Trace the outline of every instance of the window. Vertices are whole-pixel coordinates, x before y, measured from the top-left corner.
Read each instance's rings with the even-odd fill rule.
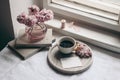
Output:
[[[44,7],[51,9],[55,12],[62,15],[68,16],[72,16],[74,18],[90,23],[97,25],[99,25],[99,27],[101,27],[113,30],[119,32],[120,32],[120,21],[119,17],[120,9],[120,4],[119,0],[43,0],[44,2]]]

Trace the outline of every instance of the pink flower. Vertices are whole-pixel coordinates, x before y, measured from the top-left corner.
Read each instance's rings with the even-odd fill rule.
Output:
[[[39,22],[42,22],[52,19],[54,14],[53,13],[51,10],[42,9],[37,16],[36,16]]]
[[[51,10],[47,10],[48,14],[47,12],[46,19],[48,20],[53,19],[53,15],[54,15],[52,11]]]
[[[45,20],[45,16],[41,15],[36,15],[37,20],[38,18],[38,24],[40,22],[44,22]]]
[[[26,17],[27,19],[27,13],[26,15],[23,11],[23,13],[17,16],[17,20],[19,23],[23,23],[24,25],[25,21]]]
[[[29,14],[30,15],[34,15],[38,13],[40,9],[39,8],[38,6],[34,5],[32,5],[32,6],[28,8]]]
[[[39,7],[35,5],[32,5],[32,6],[28,8],[29,13],[27,14],[23,13],[17,16],[17,21],[20,23],[24,24],[29,27],[32,27],[36,24],[40,24],[38,23],[44,22],[53,18],[54,15],[52,11],[50,10],[43,9],[40,11]]]
[[[37,20],[35,16],[33,15],[29,16],[28,16],[25,21],[25,25],[29,27],[33,27],[37,22]]]

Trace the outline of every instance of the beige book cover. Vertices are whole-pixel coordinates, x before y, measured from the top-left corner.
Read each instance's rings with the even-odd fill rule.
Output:
[[[26,35],[25,34],[24,29],[23,29],[19,31],[18,36],[18,37],[15,42],[15,47],[18,48],[35,48],[44,47],[48,47],[52,45],[52,29],[48,29],[44,39],[41,40],[37,42],[29,42]]]
[[[25,48],[16,49],[15,46],[15,40],[13,40],[8,43],[8,48],[9,48],[15,52],[20,58],[25,60],[26,59],[32,56],[41,50],[43,48],[31,48],[23,49]]]

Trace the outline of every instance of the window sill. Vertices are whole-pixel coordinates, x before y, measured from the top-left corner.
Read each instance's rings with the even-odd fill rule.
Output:
[[[90,25],[91,26],[81,24],[75,25],[74,26],[75,27],[74,30],[72,25],[72,27],[67,27],[67,26],[63,29],[60,29],[61,25],[60,19],[54,18],[56,19],[50,20],[52,21],[48,21],[47,20],[46,25],[48,25],[48,27],[53,28],[53,30],[65,35],[71,36],[79,40],[81,40],[95,45],[109,50],[120,53],[120,44],[119,46],[120,42],[120,39],[118,33],[117,35],[113,33],[109,32],[107,32],[104,30],[99,30],[95,28]],[[68,22],[66,25],[69,25]]]
[[[120,27],[118,19],[116,22],[116,20],[112,20],[107,18],[104,18],[104,17],[91,14],[85,12],[80,10],[78,10],[71,8],[56,4],[57,3],[51,3],[51,0],[44,0],[43,3],[43,7],[46,8],[53,10],[54,13],[55,11],[55,14],[60,14],[60,15],[69,17],[82,21],[93,24],[100,26],[99,27],[108,29],[113,30],[119,32],[120,32]],[[111,15],[110,15],[111,17],[113,16]]]

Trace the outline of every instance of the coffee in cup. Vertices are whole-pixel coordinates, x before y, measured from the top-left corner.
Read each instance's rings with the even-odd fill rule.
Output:
[[[58,47],[60,51],[61,52],[65,54],[70,54],[73,50],[76,44],[76,43],[75,39],[69,36],[64,36],[60,38],[58,42]]]

